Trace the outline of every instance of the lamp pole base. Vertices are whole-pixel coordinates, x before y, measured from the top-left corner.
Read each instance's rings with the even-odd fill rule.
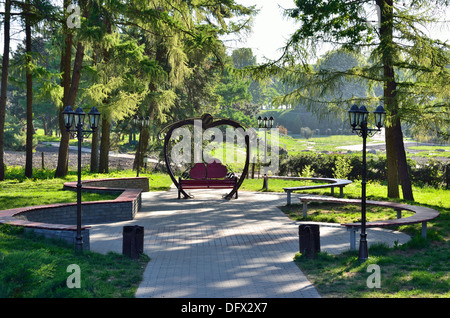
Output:
[[[75,248],[76,252],[83,252],[83,243],[82,238],[76,238]]]
[[[361,233],[361,236],[359,248],[359,254],[358,259],[359,261],[364,262],[368,259],[368,246],[366,238],[367,234],[365,234]]]

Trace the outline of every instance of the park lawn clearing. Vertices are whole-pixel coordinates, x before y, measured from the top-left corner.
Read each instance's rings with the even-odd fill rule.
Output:
[[[338,255],[319,253],[316,259],[308,259],[298,253],[293,259],[317,289],[322,297],[377,297],[381,298],[394,297],[406,298],[419,297],[450,297],[449,258],[450,260],[450,202],[448,190],[440,189],[413,187],[416,202],[397,201],[412,204],[425,205],[440,211],[441,215],[429,223],[428,240],[420,238],[420,225],[415,224],[398,228],[413,235],[412,241],[392,249],[382,245],[369,247],[369,260],[361,265],[357,259],[357,252],[349,252]],[[133,297],[149,259],[144,254],[136,263],[122,255],[111,253],[104,255],[85,251],[82,256],[76,256],[73,247],[62,242],[48,240],[20,232],[20,228],[0,224],[0,267],[9,269],[0,273],[0,297]],[[335,222],[341,222],[340,217],[359,218],[359,211],[357,205],[347,209],[337,206],[311,205],[308,216],[342,214],[338,217],[333,216]],[[51,193],[48,197],[54,199],[62,192],[72,193],[72,191],[61,191],[63,182],[76,180],[76,176],[70,175],[65,179],[45,179],[39,186],[40,191]],[[82,281],[82,289],[68,289],[66,283],[68,276],[67,267],[70,263],[80,265]],[[172,183],[169,176],[164,174],[153,174],[149,176],[151,191],[163,191],[168,189]],[[368,200],[385,200],[386,187],[381,184],[369,182],[367,186]],[[371,273],[367,271],[370,264],[378,265],[381,270],[381,288],[368,288],[367,281]],[[355,182],[345,187],[344,196],[351,198],[360,198],[361,188],[360,182]],[[134,172],[118,172],[107,175],[83,173],[83,179],[90,179],[112,177],[131,177]],[[262,191],[262,179],[247,179],[243,184],[244,189],[252,191]],[[286,184],[284,180],[269,179],[269,191],[282,192]],[[382,210],[371,211],[378,219],[396,217],[396,213]],[[12,192],[22,180],[13,180],[7,180],[16,186],[9,186]],[[325,194],[329,195],[329,188],[307,193]],[[2,194],[9,191],[3,187]],[[30,202],[24,199],[23,204]],[[2,182],[6,187],[8,182]],[[313,212],[320,209],[320,213]]]
[[[450,256],[449,242],[427,242],[417,238],[406,244],[395,248],[389,248],[381,244],[369,247],[369,260],[363,263],[359,262],[357,252],[348,252],[338,255],[332,255],[325,253],[319,253],[315,259],[309,259],[297,253],[294,258],[296,263],[314,285],[322,297],[359,298],[450,298],[450,281],[448,260]],[[371,280],[370,276],[373,272],[369,269],[369,265],[378,265],[380,269],[380,288],[370,288],[367,282]]]

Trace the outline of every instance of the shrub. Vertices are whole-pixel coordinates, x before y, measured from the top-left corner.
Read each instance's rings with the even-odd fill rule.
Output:
[[[352,180],[361,180],[363,168],[361,155],[357,154],[337,155],[339,154],[319,154],[310,152],[306,152],[301,154],[293,156],[280,160],[279,175],[303,175],[305,168],[311,169],[316,177],[336,178],[340,178]],[[449,177],[450,165],[436,160],[430,160],[425,164],[420,165],[410,159],[407,162],[412,183],[421,186],[427,185],[433,187],[448,187],[449,181]],[[387,164],[385,156],[370,156],[367,161],[367,180],[382,182],[386,181],[386,168]]]
[[[314,176],[314,171],[311,167],[311,165],[305,165],[303,169],[301,174],[298,175],[301,177],[306,178],[310,178]]]
[[[15,151],[26,151],[26,131],[23,125],[19,124],[21,123],[15,119],[11,118],[11,121],[7,121],[5,124],[4,135],[4,145],[5,149]],[[33,148],[37,147],[38,141],[36,136],[34,133],[32,142],[33,144]]]
[[[448,186],[448,177],[446,174],[448,169],[448,165],[442,162],[435,160],[428,160],[425,164],[419,165],[420,164],[412,165],[411,170],[411,178],[414,183],[421,185],[428,185],[434,187],[440,187],[445,185]]]
[[[347,157],[341,156],[337,156],[335,162],[335,166],[333,170],[333,172],[334,178],[339,179],[346,179],[350,172],[352,168],[350,164],[350,159]]]
[[[301,130],[301,135],[307,139],[311,138],[313,135],[313,131],[308,127],[302,127]]]

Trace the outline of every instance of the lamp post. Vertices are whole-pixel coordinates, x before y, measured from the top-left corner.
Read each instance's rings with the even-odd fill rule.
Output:
[[[378,106],[374,112],[375,122],[376,129],[370,129],[367,125],[367,121],[369,113],[365,106],[358,107],[357,105],[353,105],[348,112],[350,124],[352,128],[352,131],[357,133],[357,135],[363,138],[363,148],[362,150],[363,156],[362,187],[361,212],[361,228],[359,252],[359,260],[364,261],[368,259],[368,252],[366,228],[366,172],[367,168],[366,163],[366,141],[368,136],[373,136],[375,133],[380,131],[384,124],[386,114],[384,109],[382,106]]]
[[[271,129],[273,126],[274,120],[272,116],[269,118],[265,117],[263,118],[262,119],[260,115],[257,120],[258,120],[258,124],[259,128],[264,128],[265,132],[265,138],[264,157],[264,164],[268,163],[267,162],[267,129]],[[263,188],[267,190],[268,189],[268,185],[267,176],[268,175],[264,174]]]
[[[89,120],[89,125],[90,129],[88,130],[83,129],[85,116],[86,115],[79,106],[74,112],[71,106],[66,106],[62,113],[63,114],[64,122],[67,132],[73,132],[75,137],[78,139],[78,166],[77,173],[78,171],[77,194],[77,223],[76,242],[75,246],[77,251],[83,251],[83,242],[81,232],[81,193],[82,189],[81,178],[81,147],[84,136],[94,132],[98,127],[100,115],[96,107],[93,107],[88,114]]]
[[[134,127],[139,129],[139,137],[138,146],[137,165],[137,177],[139,177],[140,163],[141,143],[141,139],[140,137],[142,133],[142,128],[145,127],[149,126],[149,122],[150,120],[149,116],[145,117],[146,118],[137,116],[136,114],[133,118]]]

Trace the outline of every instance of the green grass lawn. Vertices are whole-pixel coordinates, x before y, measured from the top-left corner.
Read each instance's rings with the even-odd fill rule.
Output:
[[[296,137],[286,136],[280,133],[279,138],[279,147],[287,150],[291,156],[297,155],[304,151],[308,150],[313,151],[327,151],[334,152],[340,149],[336,147],[361,144],[361,138],[355,135],[341,135],[323,136],[313,137],[308,139],[301,137]],[[369,137],[368,142],[377,142],[370,139]]]
[[[140,259],[134,260],[117,253],[110,253],[104,255],[87,251],[75,254],[73,246],[59,240],[44,239],[29,232],[24,232],[22,228],[5,225],[0,225],[0,298],[133,298],[149,259],[146,255],[141,255]],[[69,277],[73,272],[67,268],[71,263],[79,266],[81,288],[69,288],[66,281],[73,282]]]
[[[57,203],[67,203],[76,202],[77,198],[77,194],[76,191],[71,191],[63,190],[63,185],[66,180],[62,179],[50,179],[48,180],[25,180],[21,181],[17,180],[7,180],[0,183],[0,191],[2,194],[0,198],[0,206],[4,209],[10,209],[19,207],[41,205]],[[82,202],[105,200],[112,200],[114,199],[119,195],[98,193],[82,192]]]
[[[369,260],[361,264],[358,260],[357,252],[349,252],[339,255],[331,255],[323,252],[318,254],[315,259],[309,259],[300,254],[294,256],[295,262],[317,289],[322,297],[357,298],[367,297],[392,298],[411,298],[420,297],[425,298],[450,297],[450,191],[445,189],[436,189],[429,187],[419,187],[413,186],[415,202],[410,202],[399,199],[394,201],[427,206],[439,211],[441,215],[436,219],[428,223],[427,241],[421,238],[421,224],[414,224],[396,228],[411,235],[412,239],[406,244],[392,248],[382,245],[376,245],[369,248]],[[309,205],[307,220],[322,222],[352,222],[360,220],[360,210],[359,206],[314,203]],[[378,183],[367,183],[367,199],[378,200],[386,200],[387,189],[385,185]],[[367,219],[372,220],[389,219],[396,218],[396,212],[391,210],[377,207],[368,207]],[[372,264],[379,265],[381,273],[380,288],[368,288],[367,281],[372,272],[367,269]],[[269,179],[269,191],[283,192],[282,187],[303,185],[301,182]],[[289,217],[296,220],[302,219],[302,208],[300,204],[294,204],[290,207],[284,206],[279,208]],[[350,198],[361,198],[361,183],[356,181],[344,188],[344,196]],[[262,191],[262,179],[244,180],[242,190]],[[319,189],[314,191],[304,191],[298,193],[310,193],[326,195],[330,195],[330,189]],[[407,217],[410,213],[403,211],[402,216]]]
[[[62,241],[46,239],[25,231],[21,228],[0,224],[0,298],[92,298],[133,297],[142,278],[143,272],[149,259],[146,255],[142,255],[139,260],[134,261],[125,256],[115,253],[110,253],[106,255],[85,251],[81,254],[76,254],[73,246]],[[70,171],[66,178],[53,178],[54,171],[35,169],[33,179],[24,178],[23,168],[8,167],[6,173],[7,180],[0,182],[0,205],[2,210],[13,208],[54,203],[63,203],[76,202],[76,192],[63,190],[63,183],[70,181],[76,181],[77,177],[75,171]],[[150,191],[159,191],[168,190],[171,184],[170,176],[163,174],[144,174],[140,174],[149,178]],[[136,176],[134,171],[117,171],[106,174],[94,174],[83,170],[82,179],[92,179]],[[80,268],[81,288],[68,288],[66,282],[70,274],[66,268],[72,264],[77,264]],[[109,200],[115,199],[117,195],[93,193],[82,193],[82,201]]]
[[[412,146],[408,147],[408,149],[421,151],[420,152],[412,154],[411,152],[407,154],[411,157],[434,158],[450,158],[450,146],[442,146],[436,145],[438,146]]]

